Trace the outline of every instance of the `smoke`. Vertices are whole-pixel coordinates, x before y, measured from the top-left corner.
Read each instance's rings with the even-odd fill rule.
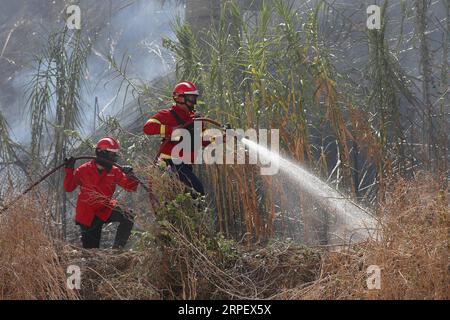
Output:
[[[177,1],[139,0],[130,1],[126,0],[104,1],[81,0],[77,2],[81,9],[84,39],[92,44],[92,54],[88,57],[85,84],[82,96],[84,115],[82,133],[87,135],[93,130],[94,114],[94,103],[97,96],[100,111],[104,110],[102,116],[114,115],[123,105],[133,99],[131,91],[126,94],[126,86],[114,71],[108,60],[111,56],[120,65],[121,60],[128,61],[126,70],[127,77],[137,84],[148,83],[157,77],[169,73],[174,65],[174,58],[162,47],[161,38],[166,37],[176,39],[170,27],[177,17],[184,19],[184,6]],[[26,90],[34,72],[33,56],[38,55],[47,44],[48,37],[51,32],[62,28],[65,21],[64,10],[67,5],[66,1],[25,1],[7,0],[2,2],[2,8],[0,16],[0,77],[0,110],[10,124],[12,137],[19,142],[25,144],[30,142],[29,118],[26,111],[27,94]]]
[[[94,54],[88,60],[89,79],[89,92],[85,95],[92,99],[88,102],[92,107],[95,97],[98,97],[100,115],[103,117],[117,113],[125,104],[134,98],[131,92],[126,90],[127,83],[125,83],[119,92],[120,84],[123,79],[119,77],[114,81],[110,81],[117,73],[111,67],[108,57],[113,57],[118,65],[127,62],[126,73],[133,83],[138,84],[149,83],[154,79],[170,72],[174,66],[174,59],[170,53],[162,47],[161,38],[166,37],[175,40],[175,36],[171,29],[172,24],[177,17],[183,18],[184,7],[172,1],[162,4],[157,1],[139,1],[121,10],[108,21],[108,26],[102,31],[93,47]],[[86,121],[90,124],[94,121]]]

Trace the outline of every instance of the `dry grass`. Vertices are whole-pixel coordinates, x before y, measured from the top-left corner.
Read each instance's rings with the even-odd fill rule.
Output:
[[[55,243],[44,229],[43,219],[44,215],[44,208],[37,207],[30,201],[25,200],[0,216],[0,299],[77,299],[77,292],[66,289],[66,281],[67,277],[64,259]]]
[[[395,183],[389,191],[386,204],[381,209],[383,216],[382,235],[379,241],[371,240],[340,252],[329,253],[324,259],[322,273],[319,279],[309,287],[298,290],[292,290],[285,293],[284,298],[297,299],[449,299],[448,225],[449,221],[448,190],[442,190],[439,186],[430,176],[422,175],[411,181],[401,180]],[[381,290],[368,290],[366,282],[368,277],[367,268],[371,265],[378,265],[381,269]]]
[[[157,208],[158,215],[155,222],[144,226],[146,230],[136,235],[133,251],[119,253],[111,250],[85,250],[69,245],[57,246],[48,238],[38,217],[38,208],[27,205],[27,209],[20,208],[2,217],[0,224],[0,298],[5,299],[143,299],[229,299],[252,298],[301,299],[448,299],[448,193],[439,189],[439,185],[429,176],[423,175],[413,181],[400,180],[392,184],[386,204],[380,210],[383,216],[383,232],[378,241],[372,240],[335,252],[301,246],[293,243],[274,241],[264,246],[244,246],[216,234],[208,224],[204,213],[199,211],[197,202],[183,195],[171,197]],[[66,278],[65,269],[70,264],[79,265],[82,271],[82,289],[76,294],[65,289]],[[381,269],[381,290],[367,290],[367,269],[369,265],[378,265]],[[163,176],[158,182],[168,193],[169,177]],[[142,223],[147,219],[139,218]]]
[[[158,275],[158,256],[157,252],[150,250],[146,252],[127,252],[119,253],[112,250],[86,250],[69,245],[63,248],[62,254],[66,255],[71,264],[79,266],[82,273],[82,284],[80,294],[81,299],[160,299],[161,296],[157,288],[152,285],[152,280],[158,285],[157,279],[152,276]]]

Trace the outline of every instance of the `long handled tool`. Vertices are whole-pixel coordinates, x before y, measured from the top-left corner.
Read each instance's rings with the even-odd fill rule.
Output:
[[[209,123],[217,127],[218,127],[224,131],[228,129],[229,129],[233,130],[229,124],[225,124],[225,125],[222,124],[217,121],[207,118],[199,117],[201,118],[196,118],[192,121],[183,126],[183,128],[184,128],[190,125],[194,122],[198,121],[205,122]],[[238,140],[240,140],[245,137],[235,133],[234,137],[235,136]]]
[[[38,185],[45,180],[54,173],[63,167],[64,167],[65,163],[62,163],[50,171],[34,182],[26,189],[19,195],[7,205],[0,210],[0,215],[8,209],[25,195]],[[134,177],[144,189],[146,191],[152,196],[152,192],[150,188],[141,181],[138,177],[134,176]],[[94,156],[81,156],[73,159],[77,160],[90,160],[97,158]],[[118,168],[123,171],[123,167],[116,163],[103,158],[102,161],[112,164]]]
[[[200,117],[201,118],[196,118],[192,121],[197,121],[206,122],[210,123],[218,127],[223,128],[224,126],[220,123],[214,120],[208,118]],[[190,125],[191,122],[189,122],[186,126]]]

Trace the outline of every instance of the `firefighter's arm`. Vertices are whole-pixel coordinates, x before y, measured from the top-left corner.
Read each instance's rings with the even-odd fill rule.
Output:
[[[65,168],[64,188],[66,192],[73,192],[80,184],[80,177],[79,168],[75,170],[72,168]]]
[[[159,135],[164,138],[170,138],[171,135],[175,128],[162,123],[160,119],[159,120],[157,116],[154,116],[148,120],[144,127],[144,133],[148,135]]]
[[[126,174],[118,169],[116,175],[117,183],[118,185],[127,191],[132,192],[136,191],[139,184],[138,180],[135,177],[131,168],[130,173]]]

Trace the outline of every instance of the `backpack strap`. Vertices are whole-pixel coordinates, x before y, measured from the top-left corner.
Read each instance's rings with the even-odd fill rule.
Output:
[[[185,125],[186,122],[182,120],[176,112],[175,110],[171,109],[170,112],[174,118],[175,118],[179,125]]]

